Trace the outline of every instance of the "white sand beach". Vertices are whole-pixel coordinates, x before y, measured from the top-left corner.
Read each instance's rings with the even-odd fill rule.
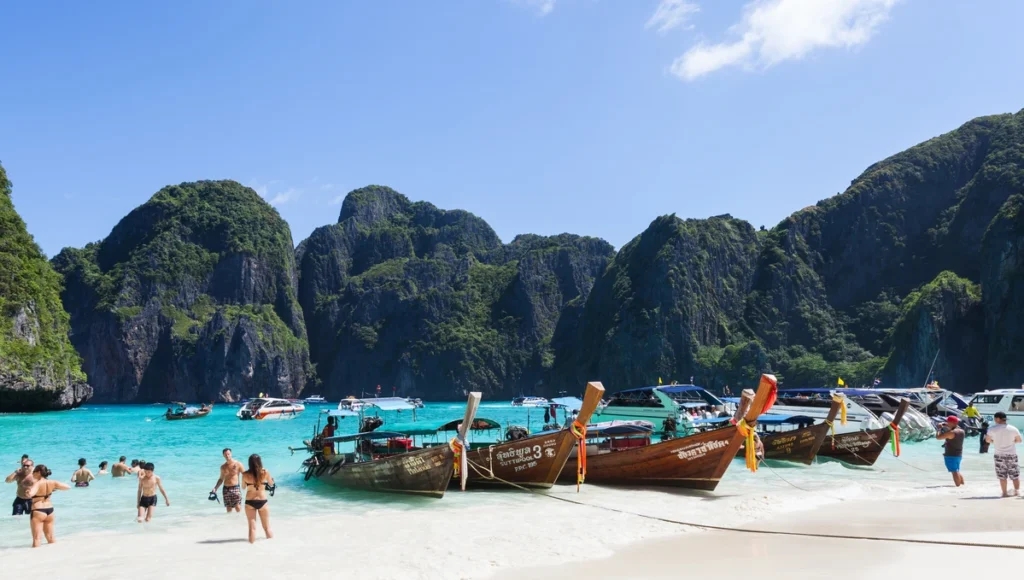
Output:
[[[557,487],[552,494],[590,505],[578,505],[529,494],[505,493],[452,493],[429,507],[382,508],[368,512],[317,514],[275,513],[273,540],[247,544],[244,517],[239,514],[208,516],[172,528],[161,521],[116,532],[74,534],[36,550],[17,548],[0,551],[5,578],[43,570],[58,578],[125,578],[138,576],[140,564],[149,578],[202,577],[242,578],[257,570],[268,577],[423,578],[557,578],[570,574],[588,578],[677,578],[682,573],[720,573],[724,566],[762,570],[771,578],[818,578],[826,567],[830,578],[877,578],[879,573],[915,571],[915,578],[950,572],[968,573],[1024,562],[1024,550],[762,535],[700,530],[590,506],[605,506],[693,522],[767,530],[1024,545],[1024,499],[995,499],[993,481],[959,489],[940,485],[894,491],[880,502],[877,490],[856,483],[812,493],[774,487],[762,493],[697,494],[587,487],[579,496],[572,487]],[[762,470],[755,477],[771,477]]]

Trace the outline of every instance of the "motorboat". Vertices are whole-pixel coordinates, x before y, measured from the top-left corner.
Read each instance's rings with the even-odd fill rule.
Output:
[[[534,396],[521,396],[512,398],[511,405],[515,407],[541,407],[546,406],[550,403],[546,398]]]
[[[970,402],[979,412],[985,421],[993,423],[995,413],[1001,411],[1007,415],[1007,423],[1024,430],[1024,389],[999,389],[981,392],[974,395]]]
[[[312,395],[303,399],[303,403],[307,405],[319,405],[326,404],[327,400],[323,396],[317,395]]]
[[[420,398],[406,397],[406,401],[413,405],[417,408],[423,408],[426,406]]]
[[[339,403],[337,409],[340,411],[350,411],[354,413],[357,413],[362,410],[365,405],[363,401],[352,396],[342,399]]]
[[[774,413],[785,415],[799,415],[811,417],[817,421],[824,421],[829,414],[834,394],[843,396],[846,412],[847,421],[845,425],[835,424],[836,433],[842,433],[878,429],[883,426],[877,415],[859,402],[857,394],[878,396],[871,390],[858,389],[806,388],[808,389],[783,389],[778,391],[778,399],[774,407]]]
[[[707,413],[718,415],[726,410],[726,403],[702,387],[691,385],[664,385],[635,388],[617,392],[611,396],[607,404],[599,408],[594,415],[594,422],[642,420],[650,422],[660,429],[670,419],[680,425],[684,435],[692,432],[690,413]]]
[[[305,410],[305,406],[299,402],[276,398],[255,398],[241,407],[236,414],[239,419],[246,420],[278,420],[293,419]]]

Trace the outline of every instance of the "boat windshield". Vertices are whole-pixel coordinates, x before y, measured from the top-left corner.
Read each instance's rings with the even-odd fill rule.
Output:
[[[664,408],[663,402],[656,397],[652,389],[634,389],[632,390],[622,391],[612,396],[608,403],[607,407],[636,407],[659,408]]]

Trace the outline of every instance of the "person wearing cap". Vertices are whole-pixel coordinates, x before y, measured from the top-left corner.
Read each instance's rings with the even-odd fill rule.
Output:
[[[963,445],[965,437],[965,433],[963,429],[959,427],[959,421],[958,417],[951,415],[947,417],[945,424],[936,436],[936,439],[945,441],[943,455],[946,468],[952,475],[954,484],[958,487],[964,484],[964,480],[961,470],[961,464],[963,452]]]
[[[1021,433],[1017,428],[1006,423],[1007,417],[1004,412],[1000,411],[993,414],[995,424],[989,429],[985,439],[994,446],[994,461],[997,478],[999,479],[1003,497],[1009,497],[1007,489],[1007,481],[1012,479],[1014,486],[1013,496],[1018,496],[1020,486],[1020,474],[1016,449],[1016,445],[1022,442]]]

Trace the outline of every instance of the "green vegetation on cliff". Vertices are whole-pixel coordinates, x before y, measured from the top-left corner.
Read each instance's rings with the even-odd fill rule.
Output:
[[[53,399],[60,399],[62,392],[85,380],[78,356],[69,341],[69,318],[60,301],[61,278],[52,268],[15,210],[11,197],[11,184],[4,169],[0,165],[0,412],[10,410],[42,410],[21,406],[16,390],[43,390],[53,393]],[[70,400],[53,406],[71,406],[82,400]]]
[[[82,343],[76,343],[99,400],[114,401],[185,399],[237,399],[260,391],[297,397],[312,376],[304,322],[295,287],[294,253],[288,224],[256,192],[233,181],[202,181],[165,187],[121,220],[104,240],[79,249],[66,248],[52,262],[67,280],[63,298],[74,328],[81,329]]]

